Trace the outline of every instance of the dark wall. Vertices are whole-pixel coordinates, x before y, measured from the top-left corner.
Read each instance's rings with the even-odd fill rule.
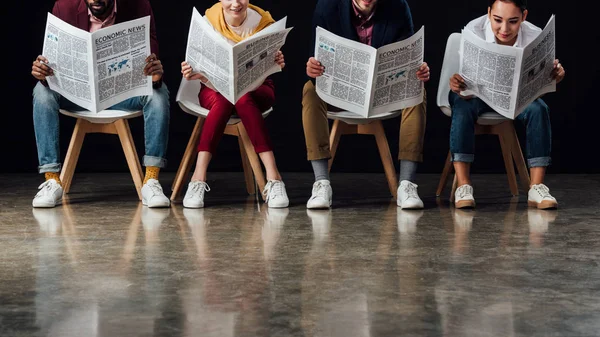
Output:
[[[557,55],[567,72],[565,80],[559,85],[556,93],[549,94],[544,98],[550,107],[553,130],[553,163],[549,172],[587,173],[600,172],[597,156],[599,112],[592,89],[599,79],[598,55],[590,52],[600,40],[589,11],[574,6],[570,7],[563,1],[530,1],[530,22],[543,27],[552,13],[557,14]],[[47,11],[51,10],[54,0],[9,2],[9,17],[15,26],[5,28],[4,73],[2,82],[4,97],[3,117],[0,128],[4,148],[0,168],[0,172],[35,172],[38,163],[32,119],[31,92],[35,82],[30,73],[31,63],[40,52]],[[275,111],[267,120],[279,166],[282,171],[309,171],[301,122],[301,91],[305,80],[305,64],[308,56],[312,14],[316,1],[257,0],[252,3],[269,10],[276,20],[288,15],[288,24],[294,28],[284,49],[287,66],[283,73],[275,75],[277,99]],[[419,172],[440,173],[448,150],[449,119],[436,107],[435,100],[440,71],[447,35],[458,31],[470,20],[485,13],[488,1],[480,0],[445,1],[437,0],[420,1],[409,0],[416,29],[425,24],[426,30],[425,60],[429,63],[432,73],[431,81],[425,85],[428,92],[428,112],[424,162]],[[180,79],[180,63],[184,58],[186,42],[192,6],[196,6],[201,13],[215,1],[179,0],[175,1],[151,0],[155,13],[162,60],[166,71],[165,78],[171,92],[171,120],[167,170],[176,171],[196,119],[184,113],[175,104],[174,99]],[[126,171],[127,167],[117,137],[102,135],[91,135],[86,139],[78,166],[81,171]],[[383,171],[374,140],[367,136],[343,137],[333,171],[378,172]],[[477,172],[504,172],[498,139],[491,136],[477,137],[476,163],[473,169]],[[232,171],[241,169],[237,140],[225,136],[211,165],[210,171]],[[399,119],[384,122],[394,158],[398,150]],[[61,116],[61,149],[64,157],[74,124],[74,119]],[[141,118],[130,121],[139,154],[143,155],[143,125]],[[520,125],[517,129],[524,145],[524,130]]]

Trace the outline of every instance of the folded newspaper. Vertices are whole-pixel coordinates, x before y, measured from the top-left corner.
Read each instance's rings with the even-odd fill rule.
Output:
[[[232,46],[225,37],[215,31],[208,21],[194,8],[190,26],[185,59],[195,72],[202,73],[225,98],[232,103],[236,103],[239,98],[260,86],[269,75],[281,71],[280,66],[275,61],[275,55],[285,43],[288,33],[293,28],[286,28],[287,18],[282,19],[257,33]]]
[[[556,91],[556,82],[551,76],[555,54],[555,18],[553,14],[546,26],[536,39],[523,48],[499,45],[494,43],[487,42],[476,35],[470,29],[464,29],[462,33],[460,51],[460,63],[459,72],[465,81],[468,89],[460,93],[464,95],[476,95],[498,113],[510,119],[514,119],[532,102],[543,94]]]
[[[92,112],[98,112],[132,97],[152,94],[152,77],[144,75],[145,60],[150,53],[150,16],[114,25],[91,33],[72,26],[49,13],[47,21],[42,54],[48,59],[49,65],[54,71],[54,76],[46,77],[50,88],[72,102]]]
[[[316,27],[315,57],[325,68],[324,74],[316,79],[316,87],[318,96],[329,104],[348,111],[340,113],[340,116],[366,118],[380,117],[400,109],[417,105],[423,101],[423,82],[417,79],[416,73],[423,62],[424,32],[424,27],[411,37],[405,40],[387,45],[376,49],[370,46],[338,36],[320,27]]]

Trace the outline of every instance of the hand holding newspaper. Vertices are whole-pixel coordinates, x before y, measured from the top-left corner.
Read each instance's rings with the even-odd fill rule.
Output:
[[[318,96],[331,105],[349,111],[348,117],[360,117],[364,118],[377,117],[401,109],[419,104],[423,101],[423,82],[417,78],[417,72],[423,63],[424,27],[411,37],[405,40],[387,45],[376,49],[370,46],[338,36],[320,27],[316,27],[315,57],[325,68],[324,74],[316,78],[316,87]]]
[[[98,112],[134,96],[152,95],[152,78],[144,74],[145,61],[150,52],[150,16],[114,25],[91,33],[72,26],[49,13],[47,21],[42,54],[49,60],[48,66],[54,71],[54,76],[47,77],[49,87],[70,101],[92,112]]]
[[[495,44],[487,42],[476,35],[470,29],[463,29],[461,38],[459,72],[465,81],[467,89],[460,94],[464,95],[475,95],[481,99],[498,113],[510,119],[514,119],[532,102],[543,94],[556,91],[556,81],[551,77],[555,55],[555,17],[552,15],[545,28],[536,39],[523,48]]]
[[[260,86],[269,75],[281,71],[280,66],[275,61],[275,55],[285,43],[288,34],[292,28],[286,28],[286,17],[246,39],[232,46],[222,35],[215,31],[207,20],[194,8],[190,26],[185,60],[192,68],[194,72],[200,73],[207,78],[215,89],[219,92],[229,101],[235,104],[239,98]]]

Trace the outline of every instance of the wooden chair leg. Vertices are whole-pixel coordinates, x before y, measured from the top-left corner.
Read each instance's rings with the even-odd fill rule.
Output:
[[[77,119],[77,121],[71,138],[69,147],[66,156],[63,167],[61,171],[60,177],[63,187],[64,194],[69,193],[74,173],[88,127],[90,123],[83,119]]]
[[[142,199],[141,190],[143,183],[143,177],[144,177],[142,169],[129,126],[127,119],[121,119],[114,122],[114,125],[117,131],[133,180],[140,200]]]
[[[253,195],[255,194],[255,182],[253,173],[246,149],[243,142],[241,137],[238,136],[238,142],[239,144],[242,163],[245,180],[247,190],[248,194]]]
[[[451,159],[452,159],[451,154],[449,150],[448,154],[440,179],[436,193],[436,197],[440,197],[447,183],[448,178],[450,174],[453,170],[453,165]]]
[[[517,183],[516,176],[513,159],[511,154],[512,144],[510,138],[510,127],[506,126],[498,133],[498,135],[501,147],[509,185],[512,195],[515,196],[519,195],[518,187]]]
[[[339,120],[335,120],[333,124],[332,129],[330,133],[330,149],[331,157],[328,162],[328,168],[330,172],[332,165],[338,147],[339,146],[340,138],[344,132],[345,127],[346,123]]]
[[[511,139],[511,153],[517,168],[522,187],[525,193],[529,190],[530,182],[530,178],[528,169],[525,161],[523,155],[517,135],[513,125],[512,131],[509,137],[506,137]]]
[[[261,163],[259,158],[255,151],[250,139],[245,128],[242,123],[238,123],[237,125],[240,139],[245,149],[253,172],[260,191],[262,192],[266,184],[266,179],[262,169]],[[264,200],[264,195],[261,194]]]
[[[455,193],[458,186],[458,179],[456,174],[454,174],[453,180],[450,197],[450,202],[454,202]]]
[[[389,187],[391,193],[394,198],[397,198],[398,181],[395,168],[393,159],[390,151],[388,142],[385,133],[382,122],[380,121],[371,122],[373,130],[374,135],[376,139],[377,144]]]
[[[204,120],[202,117],[198,117],[187,145],[181,162],[172,185],[172,193],[170,198],[173,202],[178,198],[181,192],[182,187],[193,164],[197,155],[196,147],[200,136]]]

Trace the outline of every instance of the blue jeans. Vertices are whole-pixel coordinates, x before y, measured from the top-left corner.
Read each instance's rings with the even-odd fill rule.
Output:
[[[470,163],[474,161],[475,124],[479,116],[485,112],[489,112],[494,111],[488,105],[478,98],[473,98],[469,100],[462,99],[455,92],[450,92],[449,96],[449,100],[452,110],[452,121],[450,135],[450,149],[453,161]],[[526,129],[526,156],[529,167],[546,167],[550,165],[551,161],[550,155],[551,151],[551,127],[549,115],[549,109],[542,99],[538,99],[533,102],[520,114],[515,118],[525,125]]]
[[[84,109],[69,101],[39,82],[33,90],[33,116],[39,163],[38,169],[40,173],[51,172],[61,172],[59,137],[59,108],[71,111],[80,111]],[[119,103],[109,108],[114,110],[135,111],[143,110],[145,130],[145,155],[143,159],[144,166],[155,166],[163,168],[167,165],[165,157],[167,148],[169,125],[170,106],[169,99],[169,92],[164,82],[161,88],[153,90],[153,96],[142,96],[134,97]]]

